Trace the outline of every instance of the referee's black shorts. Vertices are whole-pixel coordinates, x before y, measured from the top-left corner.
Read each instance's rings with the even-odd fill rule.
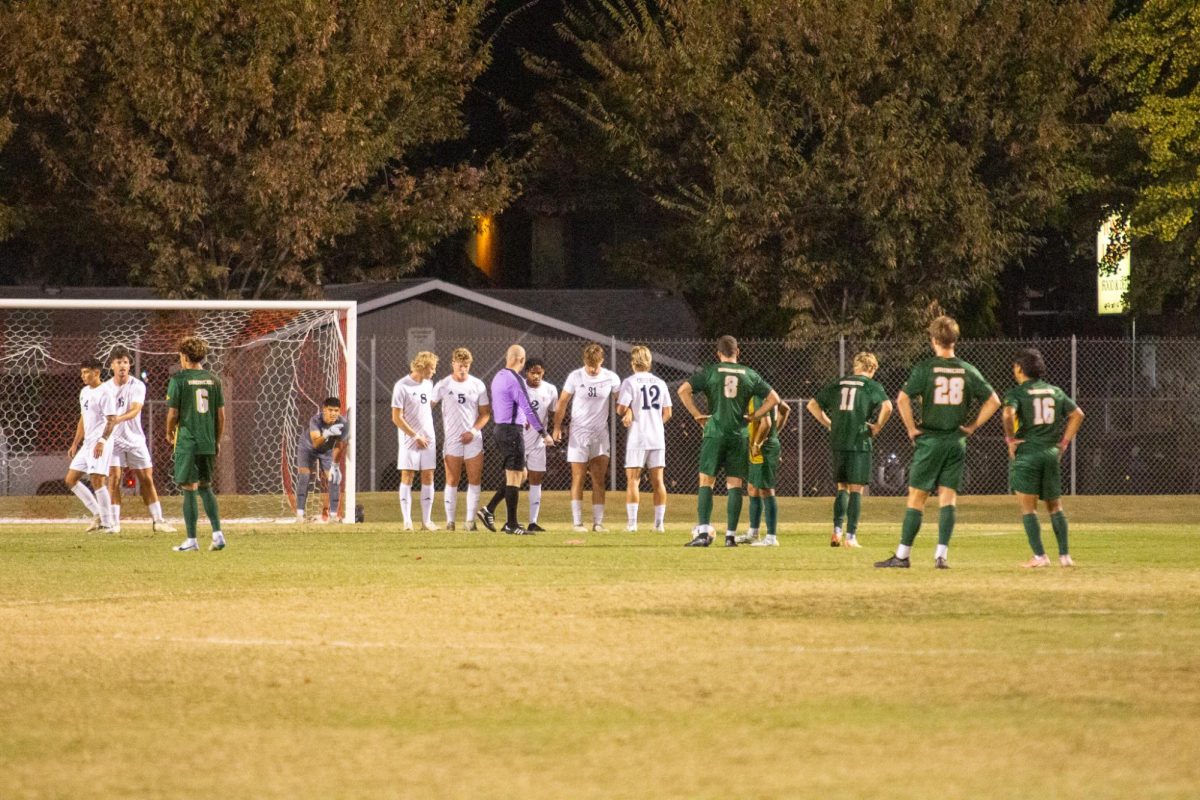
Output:
[[[524,426],[520,424],[498,424],[494,425],[493,444],[500,454],[504,470],[520,471],[525,469]]]

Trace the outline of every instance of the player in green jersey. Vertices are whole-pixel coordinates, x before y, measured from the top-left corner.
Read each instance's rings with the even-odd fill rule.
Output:
[[[778,433],[787,424],[791,411],[787,403],[782,401],[760,420],[753,420],[756,403],[752,398],[749,410],[752,418],[748,425],[749,457],[748,477],[749,507],[748,534],[744,537],[737,537],[737,543],[747,543],[753,546],[778,546],[777,533],[777,508],[775,490],[782,448]],[[758,528],[765,511],[767,533],[763,539],[758,539]]]
[[[861,352],[854,357],[852,375],[841,378],[827,385],[807,403],[807,408],[817,421],[831,433],[831,444],[837,493],[834,502],[832,546],[860,547],[856,535],[861,512],[862,489],[871,481],[873,442],[892,414],[893,407],[882,385],[872,379],[878,369],[878,360],[873,353]],[[842,521],[846,520],[846,535],[843,540]]]
[[[694,536],[687,546],[708,547],[713,541],[711,519],[715,476],[719,469],[725,469],[727,491],[727,513],[726,546],[736,546],[736,531],[742,503],[741,487],[748,470],[748,439],[745,424],[751,397],[763,402],[753,413],[756,420],[764,417],[779,403],[779,396],[754,370],[738,363],[739,349],[735,337],[722,335],[717,342],[718,363],[707,366],[682,384],[678,392],[680,401],[703,429],[699,462],[698,521]],[[693,398],[694,393],[701,393],[707,398],[708,414],[701,412]]]
[[[1030,568],[1044,567],[1050,563],[1042,543],[1036,504],[1040,498],[1045,502],[1058,547],[1060,563],[1064,567],[1073,566],[1068,545],[1068,523],[1062,508],[1060,458],[1075,437],[1084,418],[1083,411],[1058,387],[1044,381],[1046,367],[1042,354],[1037,349],[1026,349],[1017,354],[1013,362],[1013,375],[1018,384],[1004,396],[1002,418],[1010,462],[1010,488],[1015,494],[1022,512],[1025,531],[1034,555],[1024,566]]]
[[[901,541],[893,557],[876,563],[876,567],[909,567],[911,547],[921,526],[924,506],[930,494],[936,489],[940,505],[938,545],[935,551],[935,568],[948,569],[948,545],[955,524],[957,496],[966,459],[966,439],[993,416],[1001,404],[997,395],[976,368],[955,356],[955,345],[959,336],[959,325],[951,318],[943,315],[932,322],[928,330],[935,356],[916,364],[897,399],[897,409],[915,446],[913,459],[910,469],[907,507],[902,527]],[[921,398],[922,423],[917,426],[910,398]],[[982,403],[976,418],[967,423],[973,400]]]
[[[190,335],[179,343],[180,370],[170,377],[167,392],[167,437],[174,449],[174,480],[183,492],[183,512],[188,538],[173,550],[180,552],[199,551],[196,536],[198,517],[197,494],[201,500],[212,527],[212,542],[209,549],[215,551],[223,550],[226,543],[222,532],[217,501],[211,487],[215,462],[225,421],[222,387],[219,377],[202,366],[209,347],[204,339]]]

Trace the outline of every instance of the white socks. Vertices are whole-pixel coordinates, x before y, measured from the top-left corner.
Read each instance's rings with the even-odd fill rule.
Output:
[[[148,505],[148,510],[150,514],[152,521],[157,522],[165,522],[160,501],[156,501]]]
[[[656,527],[660,527],[664,525],[665,521],[666,505],[654,505],[654,524]]]
[[[114,503],[110,507],[110,517],[112,525],[115,527],[120,525],[120,521],[122,505]]]
[[[73,494],[75,494],[91,514],[96,515],[101,513],[95,497],[83,482],[76,482],[71,488]]]
[[[475,518],[478,509],[481,492],[481,485],[472,485],[468,484],[466,507],[466,523],[469,525]]]
[[[542,490],[542,485],[531,485],[529,488],[529,504],[530,510],[529,512],[530,524],[538,522],[538,515],[540,510]]]
[[[911,546],[901,544],[897,546],[896,555],[897,558],[906,559],[908,558],[911,552]]]
[[[426,526],[432,526],[432,512],[434,497],[434,487],[432,483],[427,485],[421,484],[420,499],[423,522]]]
[[[947,558],[948,554],[948,545],[938,544],[935,550],[935,558]]]
[[[571,500],[571,507],[573,523],[576,526],[582,526],[582,512],[583,504],[581,500]]]
[[[111,496],[106,486],[100,488],[95,490],[95,497],[101,518],[101,523],[106,526],[112,526]]]
[[[592,508],[594,524],[599,525],[603,523],[604,512],[605,506],[602,504],[593,504]]]
[[[639,503],[626,503],[627,517],[627,523],[631,526],[636,526],[639,506]]]
[[[454,523],[456,516],[457,500],[458,486],[444,486],[444,504],[447,524]],[[468,513],[468,519],[472,516]]]
[[[411,511],[412,501],[412,485],[402,483],[399,488],[399,499],[403,520],[406,525],[412,525]]]

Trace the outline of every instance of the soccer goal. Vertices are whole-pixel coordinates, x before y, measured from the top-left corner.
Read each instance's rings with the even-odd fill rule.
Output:
[[[84,507],[67,492],[63,480],[71,460],[68,455],[80,417],[81,361],[92,356],[103,362],[102,381],[111,377],[108,355],[119,344],[133,353],[131,374],[147,384],[141,421],[154,463],[153,480],[169,514],[180,513],[170,498],[180,494],[172,478],[172,448],[166,437],[166,388],[170,374],[179,369],[178,342],[187,335],[200,335],[210,344],[206,366],[220,376],[224,389],[226,425],[216,462],[215,489],[221,497],[223,517],[246,520],[294,519],[297,444],[326,397],[339,397],[350,428],[345,450],[340,508],[329,510],[330,516],[353,522],[355,505],[356,303],[350,302],[0,299],[0,520],[27,522],[38,520],[57,521],[84,516]],[[131,518],[145,515],[135,480],[122,472],[121,487]],[[309,502],[326,502],[324,493]]]

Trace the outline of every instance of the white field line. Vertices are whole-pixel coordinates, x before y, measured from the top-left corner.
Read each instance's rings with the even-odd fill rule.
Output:
[[[92,521],[92,517],[66,518],[26,518],[0,517],[0,524],[43,524],[66,525],[87,525]],[[278,517],[222,518],[222,524],[229,523],[238,524],[295,523],[295,519],[291,517],[282,518]],[[148,518],[123,518],[120,523],[123,527],[128,524],[149,526],[152,521]],[[182,518],[165,518],[168,523],[184,524]]]

